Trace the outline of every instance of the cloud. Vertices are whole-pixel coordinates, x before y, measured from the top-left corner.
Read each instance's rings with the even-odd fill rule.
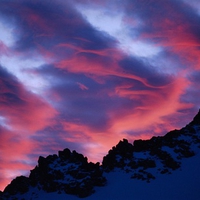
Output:
[[[3,126],[0,126],[0,138],[1,142],[0,147],[1,151],[0,156],[1,167],[0,165],[1,179],[0,186],[2,189],[15,177],[25,173],[32,167],[34,166],[28,158],[27,154],[34,150],[34,146],[27,138],[12,131],[8,128]]]
[[[92,50],[103,49],[114,43],[114,41],[110,40],[110,44],[104,37],[103,33],[101,34],[92,27],[82,17],[69,3],[65,2],[65,7],[60,3],[53,2],[49,3],[45,1],[21,1],[21,3],[15,2],[10,2],[8,3],[3,1],[1,4],[1,11],[3,14],[5,21],[9,20],[10,16],[11,16],[15,19],[19,34],[15,47],[17,50],[24,51],[30,50],[34,48],[37,49],[39,45],[46,49],[53,48],[57,45],[64,43],[76,45],[81,46],[85,49]],[[12,13],[9,11],[12,7]]]
[[[184,94],[185,88],[187,84],[184,79],[178,79],[160,89],[151,92],[147,90],[141,91],[130,90],[129,88],[122,88],[122,90],[119,90],[118,93],[123,96],[127,96],[133,99],[139,99],[140,104],[136,106],[135,104],[129,113],[126,112],[124,116],[123,116],[122,112],[118,119],[119,120],[115,119],[113,127],[115,131],[119,131],[119,132],[123,131],[138,130],[147,129],[145,128],[150,127],[153,122],[157,122],[154,124],[164,123],[162,117],[169,115],[175,111],[182,110],[180,109],[188,108],[192,106],[191,104],[183,103],[179,102],[179,99],[182,94]]]
[[[4,68],[0,67],[1,87],[1,96],[0,100],[1,108],[0,110],[2,115],[8,120],[7,124],[12,126],[13,129],[20,131],[26,130],[31,132],[32,131],[36,131],[40,129],[50,122],[48,120],[56,114],[56,111],[46,102],[42,100],[44,99],[39,98],[35,95],[27,91],[26,90],[23,85],[19,83],[17,79],[12,75],[7,72]]]
[[[126,137],[131,141],[141,138],[146,139],[156,135],[162,135],[174,128],[180,128],[190,121],[200,106],[198,101],[199,97],[199,22],[200,16],[197,8],[185,1],[157,1],[153,0],[129,1],[86,1],[55,1],[9,1],[1,0],[0,5],[0,27],[4,30],[0,34],[0,66],[0,137],[1,141],[0,150],[1,172],[2,188],[17,174],[27,174],[31,167],[36,165],[38,156],[52,154],[67,147],[83,153],[93,161],[100,161],[107,151],[121,139]]]
[[[53,116],[55,116],[56,112],[50,105],[30,92],[26,91],[22,84],[18,81],[16,77],[7,72],[4,68],[0,67],[0,83],[1,87],[0,96],[0,135],[1,143],[0,147],[1,151],[0,158],[2,160],[1,169],[3,182],[7,183],[18,174],[19,175],[23,172],[28,170],[34,164],[27,164],[31,162],[27,155],[35,149],[35,144],[30,142],[30,136],[34,134],[34,132],[41,129],[50,123]]]
[[[130,1],[128,5],[127,10],[128,15],[134,17],[135,15],[139,17],[144,23],[138,30],[140,33],[138,37],[144,41],[148,41],[152,42],[157,45],[161,46],[165,49],[177,54],[185,65],[189,65],[190,62],[198,69],[200,68],[194,64],[199,62],[198,53],[199,39],[199,30],[200,30],[198,25],[199,21],[199,16],[194,7],[188,6],[189,5],[180,1],[175,1],[157,2],[153,0],[151,1],[138,1],[134,2]]]

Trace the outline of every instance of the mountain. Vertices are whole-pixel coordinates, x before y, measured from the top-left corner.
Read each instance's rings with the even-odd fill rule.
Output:
[[[111,149],[103,159],[102,165],[95,163],[88,162],[87,158],[75,151],[71,152],[68,148],[58,152],[58,155],[50,155],[45,158],[41,156],[39,157],[38,164],[30,173],[29,177],[21,176],[13,180],[0,194],[0,199],[4,200],[25,199],[65,199],[76,200],[82,198],[89,200],[103,199],[107,200],[112,199],[124,199],[149,200],[153,199],[166,200],[182,200],[186,199],[195,200],[200,199],[200,130],[200,110],[192,121],[182,129],[171,131],[163,136],[153,137],[149,140],[135,140],[133,144],[129,143],[128,140],[124,139]]]

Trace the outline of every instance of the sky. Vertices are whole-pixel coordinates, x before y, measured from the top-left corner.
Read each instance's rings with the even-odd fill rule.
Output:
[[[136,139],[148,139],[154,136],[160,136],[173,129],[178,129],[189,123],[200,108],[200,13],[200,2],[196,0],[166,0],[160,1],[152,0],[29,0],[0,0],[0,142],[0,191],[15,177],[21,175],[28,175],[30,170],[37,164],[38,157],[56,153],[60,150],[67,148],[74,150],[87,156],[89,161],[101,162],[103,157],[111,147],[117,144],[120,139],[127,138],[131,143]]]

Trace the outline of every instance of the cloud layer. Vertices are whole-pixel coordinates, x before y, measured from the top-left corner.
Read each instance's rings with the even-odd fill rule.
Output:
[[[67,147],[78,151],[86,155],[92,161],[101,161],[103,155],[122,138],[127,138],[131,141],[141,138],[145,139],[157,135],[161,135],[174,128],[179,128],[189,122],[199,109],[200,69],[199,49],[200,43],[200,5],[196,1],[172,0],[165,1],[147,0],[134,1],[130,0],[120,1],[83,1],[56,1],[0,0],[0,27],[2,31],[0,35],[0,98],[0,189],[2,190],[15,175],[26,174],[36,163],[39,155],[47,155]]]

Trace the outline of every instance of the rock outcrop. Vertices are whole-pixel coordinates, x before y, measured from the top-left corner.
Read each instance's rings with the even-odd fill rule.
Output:
[[[64,149],[63,151],[59,151],[58,155],[50,155],[45,158],[41,156],[39,157],[38,164],[31,172],[28,178],[23,176],[15,178],[5,189],[4,192],[4,196],[15,195],[19,193],[23,194],[27,192],[31,187],[35,187],[41,190],[48,192],[56,192],[76,195],[79,197],[85,197],[91,195],[94,191],[94,186],[103,186],[106,184],[106,180],[100,167],[100,163],[88,163],[87,158],[80,154],[75,151],[72,152],[68,149]]]
[[[130,178],[151,182],[159,174],[171,174],[175,170],[181,169],[182,160],[190,157],[195,156],[195,152],[199,151],[200,145],[200,110],[198,113],[190,123],[180,130],[173,130],[163,136],[153,137],[149,140],[135,140],[133,144],[129,143],[128,140],[124,139],[111,149],[103,159],[102,165],[99,163],[88,162],[87,158],[75,151],[71,152],[68,148],[58,152],[58,155],[50,155],[45,158],[41,156],[39,157],[38,164],[30,173],[29,177],[21,176],[16,178],[7,186],[3,192],[0,192],[0,199],[8,199],[17,195],[21,195],[25,194],[34,188],[37,192],[42,191],[50,193],[53,192],[71,194],[82,198],[90,195],[95,192],[95,187],[101,186],[105,186],[107,182],[106,178],[106,174],[118,170],[123,171],[130,174]]]
[[[132,146],[126,139],[124,139],[111,149],[108,153],[103,159],[102,165],[105,172],[109,172],[117,169],[119,170],[123,170],[128,173],[132,173],[131,178],[135,178],[147,181],[148,183],[152,179],[156,178],[155,174],[162,173],[160,174],[171,173],[177,169],[181,168],[181,159],[188,158],[194,156],[197,148],[200,148],[200,110],[192,121],[185,127],[179,130],[174,130],[169,132],[163,136],[153,137],[149,140],[135,140]]]

